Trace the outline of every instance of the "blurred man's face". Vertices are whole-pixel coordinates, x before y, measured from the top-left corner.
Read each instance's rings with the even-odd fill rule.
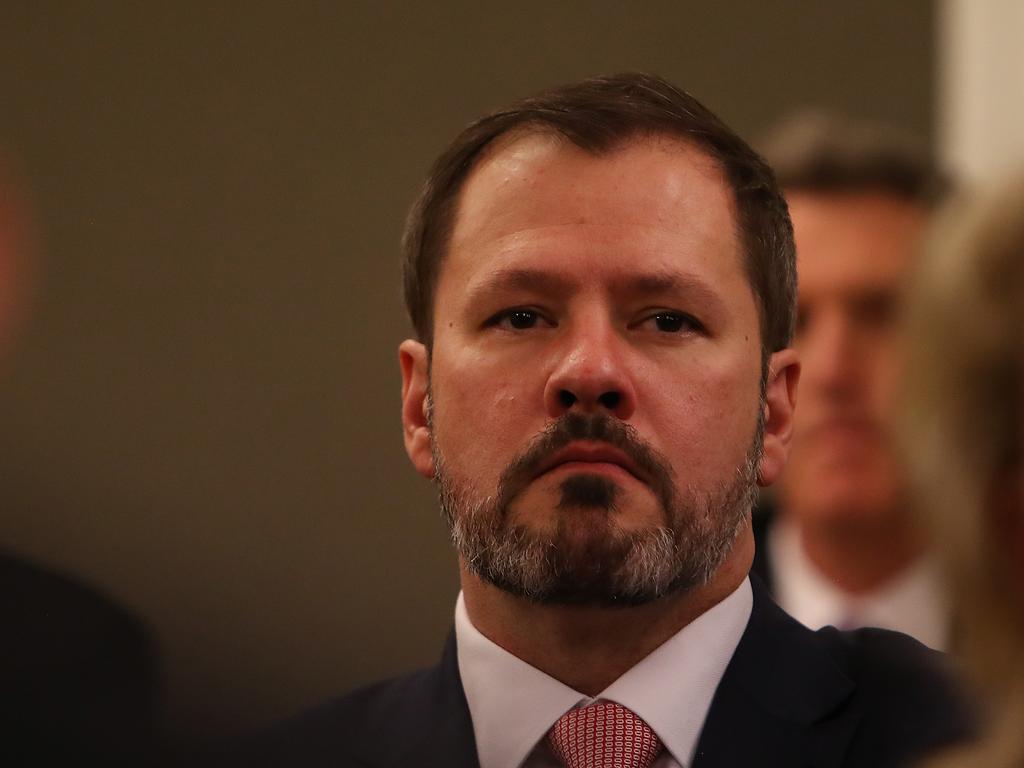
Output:
[[[760,333],[755,301],[742,264],[730,192],[717,165],[703,153],[673,140],[639,140],[600,157],[550,137],[530,135],[507,141],[473,171],[462,192],[457,219],[436,291],[433,351],[426,397],[430,444],[415,436],[423,349],[413,341],[403,345],[407,447],[416,466],[424,475],[437,476],[465,566],[512,593],[553,602],[641,602],[702,581],[726,556],[749,508],[760,457]],[[761,473],[770,483],[779,464],[761,462]]]
[[[860,526],[886,523],[906,513],[903,502],[903,482],[888,433],[900,365],[898,330],[901,296],[925,222],[925,213],[918,205],[879,193],[834,194],[794,192],[787,194],[796,238],[799,282],[799,309],[796,345],[802,364],[799,407],[795,416],[794,437],[789,464],[780,482],[785,510],[804,522]]]

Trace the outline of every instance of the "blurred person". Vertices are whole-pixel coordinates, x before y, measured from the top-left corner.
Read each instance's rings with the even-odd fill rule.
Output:
[[[76,579],[7,551],[0,556],[0,766],[48,766],[58,764],[136,765],[151,757],[157,728],[158,686],[155,648],[149,632],[133,613]],[[0,363],[14,340],[16,327],[24,310],[32,248],[28,209],[7,167],[0,162]]]
[[[771,485],[785,464],[799,369],[790,341],[795,313],[795,268],[791,224],[771,171],[747,145],[694,98],[653,75],[627,74],[587,80],[547,91],[481,118],[464,130],[438,159],[410,215],[404,240],[406,301],[417,336],[400,344],[404,441],[415,470],[436,482],[459,558],[461,587],[453,629],[439,666],[355,692],[268,731],[240,765],[482,766],[486,768],[610,766],[891,766],[963,735],[963,717],[937,655],[903,635],[882,631],[811,631],[784,614],[748,575],[754,547],[749,516],[757,484]]]
[[[785,193],[794,227],[799,285],[795,346],[802,362],[800,393],[789,460],[776,488],[775,502],[762,504],[754,518],[758,549],[754,569],[770,586],[776,600],[790,614],[811,628],[876,626],[905,632],[937,650],[947,646],[949,628],[948,605],[926,542],[907,504],[904,470],[896,456],[891,432],[895,395],[902,362],[899,343],[903,297],[932,206],[943,185],[923,149],[912,139],[887,126],[807,111],[780,124],[762,147]]]
[[[27,300],[27,289],[30,267],[30,254],[34,248],[31,239],[27,206],[15,183],[10,161],[0,151],[0,372],[21,319]]]
[[[986,704],[988,735],[976,745],[953,752],[935,766],[1006,768],[1024,766],[1024,174],[1004,185],[943,215],[929,238],[930,248],[915,281],[911,302],[908,369],[903,423],[906,450],[921,517],[933,534],[951,592],[958,623],[954,650],[962,656]]]

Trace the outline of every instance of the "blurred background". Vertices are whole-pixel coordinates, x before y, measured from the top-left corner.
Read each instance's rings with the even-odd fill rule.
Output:
[[[167,728],[176,735],[224,733],[262,724],[362,683],[434,661],[450,624],[458,580],[431,486],[408,468],[401,442],[396,344],[409,333],[400,297],[398,243],[403,217],[430,162],[467,121],[513,98],[586,75],[630,69],[657,71],[693,93],[748,138],[799,106],[814,105],[897,124],[923,136],[948,164],[969,178],[998,172],[1024,137],[1024,62],[1015,48],[1024,31],[1024,9],[1012,0],[980,2],[648,1],[524,2],[104,4],[4,3],[0,11],[0,165],[27,229],[7,278],[16,299],[4,322],[15,331],[0,356],[0,546],[91,584],[141,616],[155,633],[162,658]]]

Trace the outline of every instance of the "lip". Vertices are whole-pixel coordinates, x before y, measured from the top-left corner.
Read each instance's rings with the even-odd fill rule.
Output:
[[[641,482],[646,482],[645,476],[627,454],[607,444],[574,443],[551,455],[539,466],[536,477],[563,467],[585,472],[591,464],[590,468],[597,472],[607,471],[613,467],[617,467]]]

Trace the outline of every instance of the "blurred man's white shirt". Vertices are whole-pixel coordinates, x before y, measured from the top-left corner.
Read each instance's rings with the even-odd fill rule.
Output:
[[[770,528],[767,540],[774,598],[783,609],[806,626],[814,630],[830,625],[843,629],[878,627],[902,632],[937,650],[946,650],[949,642],[949,605],[941,587],[939,570],[933,560],[927,557],[920,558],[880,589],[861,595],[851,595],[830,582],[812,563],[801,546],[798,528],[784,519],[777,519]]]

